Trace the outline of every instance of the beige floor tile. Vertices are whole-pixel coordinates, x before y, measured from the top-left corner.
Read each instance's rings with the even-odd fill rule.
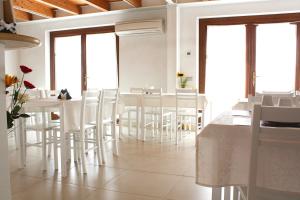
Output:
[[[193,135],[188,135],[181,144],[176,146],[173,142],[164,141],[162,144],[157,140],[150,138],[147,142],[137,141],[133,136],[122,139],[119,144],[119,157],[113,156],[111,143],[106,143],[106,162],[104,166],[99,166],[94,154],[91,150],[87,156],[87,169],[88,173],[85,176],[80,169],[80,165],[69,162],[67,178],[61,178],[61,171],[54,170],[53,156],[48,159],[48,170],[44,172],[41,169],[41,148],[35,147],[27,147],[27,166],[23,169],[18,169],[17,154],[13,138],[9,138],[9,153],[11,168],[13,195],[13,200],[33,200],[37,199],[46,200],[67,200],[71,199],[98,200],[149,200],[168,199],[175,200],[179,199],[184,200],[203,199],[208,191],[194,184],[195,168],[195,151]]]
[[[145,196],[136,195],[125,193],[118,192],[105,190],[98,190],[94,192],[92,192],[92,193],[87,200],[159,200],[159,199],[151,197]]]
[[[87,199],[90,194],[91,190],[92,192],[94,190],[90,189],[79,187],[72,185],[63,184],[58,182],[43,181],[43,182],[34,185],[30,188],[25,191],[22,192],[15,195],[13,195],[13,200],[83,200]]]
[[[166,199],[171,200],[210,200],[211,193],[211,189],[209,188],[203,187],[196,184],[195,183],[195,178],[184,177],[176,184],[168,194],[166,197]]]
[[[17,174],[12,174],[11,176],[11,180],[12,194],[18,194],[16,193],[22,192],[30,188],[36,184],[41,183],[43,181],[42,179],[30,177],[24,176]]]
[[[108,189],[116,191],[129,193],[133,194],[144,195],[155,197],[162,197],[166,195],[180,178],[179,176],[166,175],[153,173],[149,173],[133,171],[128,171],[123,174],[105,185],[105,188]]]
[[[120,169],[101,166],[96,166],[88,165],[87,168],[87,174],[83,174],[81,170],[76,167],[72,168],[69,172],[68,176],[61,181],[64,183],[68,183],[83,186],[87,186],[97,188],[103,188],[104,185],[114,178],[122,174],[125,171]]]
[[[183,175],[187,167],[190,163],[188,163],[184,160],[180,159],[176,159],[164,158],[165,159],[159,158],[150,158],[148,159],[150,163],[144,167],[143,171],[149,172],[153,172],[166,174],[173,175]]]

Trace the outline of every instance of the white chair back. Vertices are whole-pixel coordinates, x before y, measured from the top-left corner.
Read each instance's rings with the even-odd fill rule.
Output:
[[[295,106],[295,98],[280,98],[279,101],[279,106],[282,107],[291,107]]]
[[[99,91],[95,90],[91,90],[87,91],[83,91],[81,104],[80,119],[80,128],[83,135],[84,133],[84,128],[87,123],[95,120],[97,116],[96,115],[97,107],[99,103]],[[95,114],[94,117],[95,115],[94,119],[93,117],[87,119],[87,111],[90,112],[96,112],[91,114],[91,115]]]
[[[282,98],[287,97],[291,98],[295,96],[294,92],[272,92],[264,91],[261,93],[257,93],[256,92],[255,97],[256,98],[252,99],[256,101],[251,103],[258,103],[262,102],[263,98],[263,96],[272,96],[273,105],[278,105],[279,103],[279,99]]]
[[[58,96],[60,92],[59,90],[45,90],[46,96],[46,97],[50,98],[48,97],[58,97]]]
[[[28,95],[30,100],[31,99],[39,99],[45,97],[45,94],[43,90],[38,89],[34,89],[32,90],[27,90],[26,92]]]
[[[144,105],[144,107],[160,107],[162,110],[162,88],[158,89],[143,89],[142,100],[142,105]]]
[[[102,93],[100,97],[100,107],[99,120],[103,120],[103,119],[108,117],[109,118],[114,122],[116,122],[117,114],[117,110],[119,98],[119,90],[117,89],[103,89],[101,93]]]
[[[258,148],[260,144],[262,145],[265,143],[276,143],[277,145],[288,144],[300,144],[300,139],[296,140],[295,138],[299,138],[300,128],[290,127],[285,126],[292,126],[293,123],[300,124],[300,108],[290,107],[283,107],[263,106],[255,103],[252,117],[251,146],[250,164],[249,168],[248,187],[247,200],[256,200],[257,194],[257,176],[258,152],[259,154]],[[279,123],[281,127],[270,127],[262,125],[261,121]]]
[[[130,88],[130,93],[138,94],[142,94],[143,92],[143,88]]]
[[[176,108],[185,108],[185,105],[190,105],[187,107],[197,110],[198,102],[198,94],[197,89],[176,89]]]

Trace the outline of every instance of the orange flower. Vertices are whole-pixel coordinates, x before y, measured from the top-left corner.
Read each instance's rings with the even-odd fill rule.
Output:
[[[15,76],[5,75],[5,86],[6,88],[9,87],[18,82],[18,78]]]

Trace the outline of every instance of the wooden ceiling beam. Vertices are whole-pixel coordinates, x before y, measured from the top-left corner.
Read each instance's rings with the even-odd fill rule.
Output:
[[[32,19],[32,14],[25,12],[20,10],[14,9],[14,15],[15,19],[22,21],[31,21]]]
[[[125,2],[130,5],[134,7],[141,7],[142,5],[141,0],[122,0]]]
[[[81,14],[81,10],[79,6],[67,0],[35,0],[38,2],[47,6],[56,8],[60,10],[62,10],[68,13],[75,15]]]
[[[54,17],[54,13],[52,9],[47,6],[44,5],[33,0],[12,0],[13,3],[13,7],[18,10],[19,10],[33,14],[43,17],[48,18],[52,18]]]
[[[108,1],[104,0],[84,0],[85,3],[101,11],[109,11],[110,9],[110,5]]]

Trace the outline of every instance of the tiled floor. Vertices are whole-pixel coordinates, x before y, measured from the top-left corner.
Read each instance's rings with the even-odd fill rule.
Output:
[[[210,200],[211,190],[195,184],[195,158],[194,135],[186,137],[183,144],[177,146],[170,142],[161,143],[151,140],[144,142],[138,141],[133,138],[128,137],[120,141],[119,146],[120,153],[119,157],[114,157],[108,145],[106,154],[107,160],[105,165],[101,166],[97,166],[92,151],[88,156],[88,174],[84,175],[80,170],[80,167],[72,162],[69,169],[67,178],[61,178],[60,171],[53,170],[53,158],[49,158],[48,169],[46,172],[41,171],[41,149],[37,147],[28,147],[27,160],[27,165],[25,169],[18,169],[15,146],[13,138],[10,138],[10,152],[11,172],[13,200],[83,200],[172,200]]]

